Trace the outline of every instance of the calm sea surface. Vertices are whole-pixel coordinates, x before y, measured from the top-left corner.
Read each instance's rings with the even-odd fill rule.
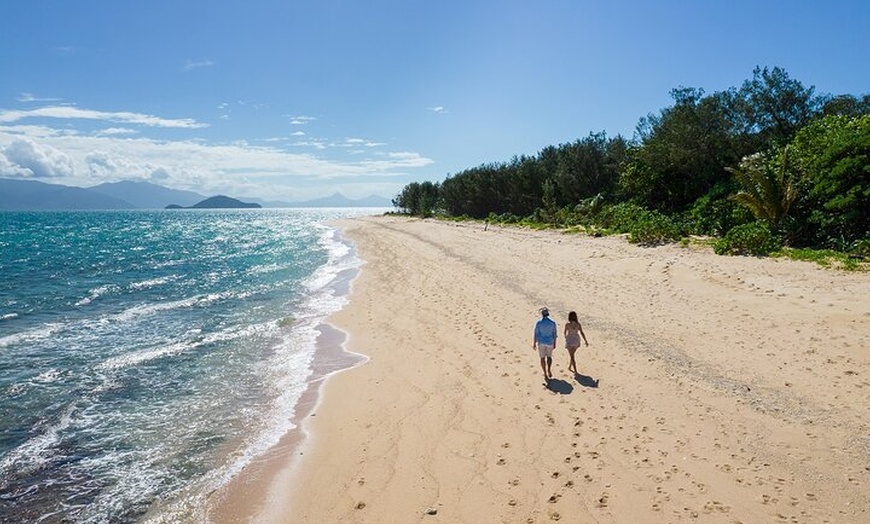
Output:
[[[348,279],[361,264],[353,251],[323,222],[382,210],[325,209],[321,210],[221,210],[0,213],[0,522],[137,522],[156,514],[166,521],[189,518],[201,509],[205,494],[226,482],[291,428],[294,409],[311,376],[317,329],[327,315],[342,307]]]

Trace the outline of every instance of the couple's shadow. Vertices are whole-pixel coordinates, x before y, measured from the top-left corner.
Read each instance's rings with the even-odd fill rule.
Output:
[[[598,388],[599,384],[599,380],[595,379],[590,376],[584,375],[579,373],[575,373],[574,378],[581,386],[589,388]]]
[[[550,390],[560,394],[569,394],[573,392],[574,386],[567,381],[554,378],[552,378],[544,385]],[[575,372],[574,379],[580,386],[591,388],[598,388],[599,380],[593,379],[592,377],[576,373]]]

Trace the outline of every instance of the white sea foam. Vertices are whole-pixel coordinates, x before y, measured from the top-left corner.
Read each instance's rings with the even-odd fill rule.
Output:
[[[64,323],[47,323],[32,329],[10,335],[0,337],[0,348],[22,344],[30,344],[46,340],[54,336],[66,327]]]
[[[4,455],[0,459],[0,479],[6,477],[13,471],[29,473],[36,470],[48,461],[51,455],[50,449],[59,441],[61,433],[70,426],[75,406],[70,406],[63,414],[57,423],[47,428],[39,434],[30,438]]]
[[[272,264],[267,264],[259,266],[255,266],[247,270],[246,274],[252,275],[265,274],[282,271],[287,269],[292,266],[285,264],[280,264],[274,263]]]
[[[171,275],[169,276],[149,279],[129,284],[129,289],[138,291],[141,290],[149,289],[160,286],[179,279],[181,277],[177,275]]]
[[[205,335],[202,339],[202,344],[209,344],[219,342],[229,341],[246,338],[254,336],[266,336],[277,333],[279,325],[278,320],[232,328]]]
[[[107,359],[98,365],[96,369],[105,370],[128,368],[133,367],[142,363],[164,357],[178,354],[195,348],[201,345],[202,341],[189,342],[185,341],[158,347],[156,347],[124,354]]]
[[[85,306],[105,295],[116,292],[120,289],[115,285],[102,285],[89,290],[88,295],[74,304],[77,306]]]
[[[334,281],[338,274],[346,270],[357,268],[361,266],[361,261],[352,255],[352,251],[348,245],[338,239],[337,231],[330,229],[322,233],[319,240],[322,246],[327,249],[329,256],[329,262],[317,269],[312,277],[305,282],[305,286],[312,292],[320,291]]]
[[[220,300],[230,298],[234,296],[234,292],[222,292],[196,296],[174,301],[143,304],[135,306],[113,316],[113,321],[128,322],[137,319],[137,318],[154,314],[164,311],[194,307],[203,307]]]
[[[7,313],[9,314],[4,314],[0,315],[0,321],[9,320],[19,317],[18,313]]]
[[[52,368],[44,371],[32,379],[33,382],[38,383],[45,384],[55,382],[61,379],[62,373],[60,370]]]

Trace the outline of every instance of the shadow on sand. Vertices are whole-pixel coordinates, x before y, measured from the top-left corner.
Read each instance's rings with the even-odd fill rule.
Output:
[[[544,384],[546,388],[556,393],[566,395],[572,393],[574,388],[569,382],[560,379],[552,378]]]
[[[588,376],[578,373],[576,373],[574,377],[575,379],[581,386],[589,388],[598,388],[599,384],[599,380],[593,379],[592,377]]]

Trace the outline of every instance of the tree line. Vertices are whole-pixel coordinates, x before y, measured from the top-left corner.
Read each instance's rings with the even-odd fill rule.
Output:
[[[646,243],[673,241],[692,234],[720,238],[716,251],[761,254],[784,246],[834,249],[868,254],[870,241],[870,95],[821,95],[790,77],[783,68],[756,68],[743,85],[707,95],[703,89],[682,87],[671,90],[673,105],[639,119],[634,138],[609,137],[603,132],[593,133],[575,142],[546,147],[533,156],[516,156],[508,161],[485,164],[448,175],[443,182],[416,182],[406,185],[392,203],[404,213],[421,216],[465,217],[510,223],[523,222],[565,227],[580,226],[599,232],[628,232],[631,240]]]

